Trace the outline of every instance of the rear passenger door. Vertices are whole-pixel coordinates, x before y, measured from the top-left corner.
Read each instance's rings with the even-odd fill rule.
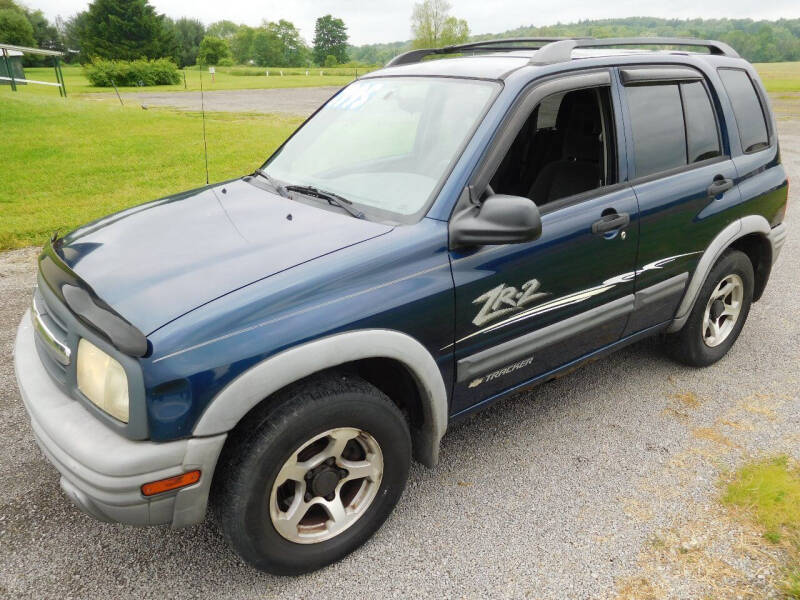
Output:
[[[672,65],[661,67],[620,68],[621,97],[625,107],[625,125],[629,160],[628,167],[639,206],[640,243],[636,267],[636,306],[626,328],[625,335],[656,326],[672,319],[693,271],[708,244],[732,219],[727,208],[739,202],[739,192],[735,184],[736,170],[728,149],[724,146],[719,123],[720,104],[702,73],[692,68]]]

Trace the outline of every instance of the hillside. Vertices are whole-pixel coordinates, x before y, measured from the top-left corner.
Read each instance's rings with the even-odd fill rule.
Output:
[[[754,21],[750,19],[697,19],[685,20],[644,17],[632,17],[620,19],[598,20],[538,27],[533,25],[525,26],[499,33],[477,35],[470,38],[475,41],[493,38],[556,36],[626,37],[633,36],[672,36],[716,39],[730,44],[744,57],[753,62],[776,62],[800,60],[800,19],[783,19],[775,21]],[[410,48],[410,41],[374,44],[350,48],[351,59],[372,64],[383,64],[396,55]]]

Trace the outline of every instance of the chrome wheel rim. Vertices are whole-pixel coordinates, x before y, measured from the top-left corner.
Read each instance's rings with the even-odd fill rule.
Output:
[[[708,301],[704,312],[703,325],[703,340],[708,347],[715,347],[721,344],[729,337],[737,322],[741,312],[744,293],[744,286],[741,277],[734,273],[723,278],[715,288]]]
[[[269,499],[271,521],[277,532],[287,540],[297,543],[316,543],[331,539],[353,525],[368,509],[377,495],[383,475],[383,456],[379,445],[372,435],[356,428],[335,428],[318,435],[303,444],[284,463],[273,484]]]

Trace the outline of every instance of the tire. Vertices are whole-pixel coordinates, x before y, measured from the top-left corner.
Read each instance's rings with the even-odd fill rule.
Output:
[[[391,513],[405,487],[411,460],[411,440],[406,420],[395,404],[378,389],[358,377],[330,374],[312,377],[280,392],[265,405],[254,410],[234,432],[222,455],[213,486],[212,505],[224,537],[244,560],[259,570],[278,575],[296,575],[313,571],[341,559],[368,540]],[[360,480],[357,476],[368,471],[370,475]],[[320,461],[313,469],[304,468]],[[338,510],[340,500],[344,510]]]
[[[738,250],[728,249],[722,255],[712,269],[700,291],[686,323],[680,331],[667,337],[667,348],[670,355],[676,360],[689,366],[702,367],[711,365],[721,359],[730,349],[737,339],[748,316],[753,297],[754,283],[753,265],[747,255]],[[735,303],[738,297],[739,308],[735,315],[724,314],[718,319],[713,318],[721,312],[726,313]],[[712,295],[718,296],[723,292],[723,296],[712,299]],[[728,294],[724,294],[728,289],[735,290]],[[716,329],[712,323],[717,323]]]

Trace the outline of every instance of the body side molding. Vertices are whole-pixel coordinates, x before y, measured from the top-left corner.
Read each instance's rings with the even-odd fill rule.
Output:
[[[457,381],[463,382],[530,355],[541,349],[598,326],[631,312],[634,307],[634,294],[626,296],[519,337],[469,356],[459,361],[457,365]]]
[[[676,316],[667,331],[671,333],[679,331],[687,321],[700,290],[713,266],[724,251],[736,240],[752,233],[758,233],[768,236],[771,231],[770,223],[763,216],[757,215],[748,215],[731,223],[713,239],[703,254],[696,268],[681,302],[676,312]]]
[[[675,295],[677,301],[677,296],[684,290],[689,273],[685,272],[640,290],[635,293],[635,310],[639,310]]]
[[[288,349],[257,364],[237,377],[220,391],[204,412],[193,431],[194,436],[209,436],[229,431],[255,406],[270,395],[292,383],[320,371],[357,360],[371,358],[385,358],[397,360],[406,366],[416,382],[422,402],[424,420],[422,430],[412,429],[415,458],[427,466],[433,466],[438,462],[439,443],[447,428],[448,416],[448,400],[445,385],[438,367],[430,353],[416,339],[397,331],[381,329],[368,329],[332,335]]]

